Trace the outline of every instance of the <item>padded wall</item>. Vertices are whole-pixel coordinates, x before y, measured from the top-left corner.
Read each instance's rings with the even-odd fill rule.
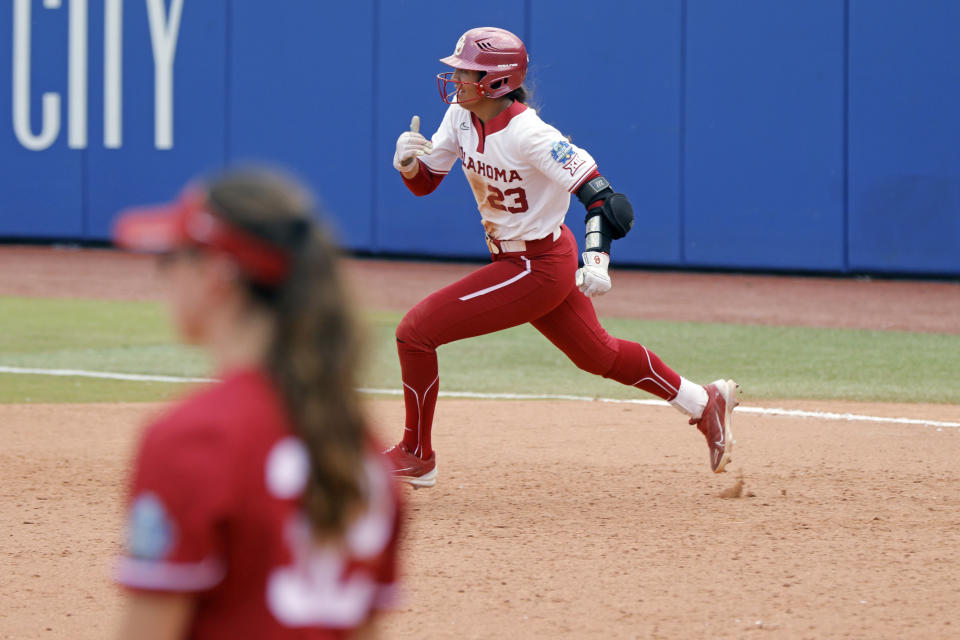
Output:
[[[844,268],[843,140],[844,86],[844,4],[836,0],[739,0],[735,2],[688,0],[686,107],[684,263],[701,266],[840,270]]]
[[[4,45],[0,47],[0,73],[5,81],[0,83],[0,121],[4,130],[0,136],[0,182],[3,186],[3,197],[0,206],[0,236],[56,238],[80,238],[84,231],[84,152],[68,148],[67,90],[68,14],[66,7],[58,9],[45,9],[39,0],[28,3],[30,44],[29,67],[29,134],[33,137],[41,137],[45,126],[56,136],[43,150],[29,150],[16,134],[13,124],[13,49],[10,45],[21,41],[14,35],[14,2],[8,1],[0,12],[0,31]],[[53,130],[54,122],[43,120],[41,103],[44,93],[57,93],[60,105],[55,114],[60,125]]]
[[[414,0],[372,0],[335,4],[305,0],[9,0],[0,11],[0,31],[12,46],[0,47],[0,161],[4,198],[0,208],[0,238],[106,239],[117,211],[132,204],[171,199],[189,177],[252,161],[286,167],[319,193],[346,247],[372,253],[487,258],[474,197],[457,167],[429,198],[410,195],[391,164],[396,138],[418,113],[424,134],[432,134],[445,112],[434,78],[462,32],[481,24],[505,26],[525,39],[532,59],[528,80],[540,115],[590,151],[615,187],[630,197],[638,214],[635,230],[613,246],[615,264],[845,272],[960,274],[960,37],[960,4],[943,0],[669,0],[630,3],[598,0],[587,7],[573,0],[492,0],[483,4]],[[173,46],[171,16],[183,6],[169,67],[171,92],[157,91],[164,39]],[[583,208],[573,199],[566,221],[581,237]],[[55,110],[43,115],[43,95],[56,95]]]
[[[878,271],[960,273],[960,45],[960,3],[934,0],[852,0],[850,15],[850,265],[853,270]]]
[[[108,148],[104,141],[104,101],[103,82],[104,18],[102,1],[90,1],[90,129],[87,177],[89,220],[84,235],[93,238],[108,238],[115,213],[129,205],[171,200],[187,181],[199,173],[207,173],[221,168],[224,163],[225,128],[226,0],[184,1],[173,58],[172,127],[171,148],[159,148],[167,143],[157,138],[164,125],[156,122],[154,50],[146,2],[123,2],[122,136],[120,148]],[[174,19],[172,2],[168,0],[165,7],[167,25]]]
[[[530,46],[532,83],[541,117],[592,153],[600,170],[617,190],[627,194],[635,208],[635,229],[625,238],[616,242],[612,250],[615,262],[679,264],[681,260],[680,231],[680,139],[682,2],[636,2],[617,5],[617,11],[584,10],[581,3],[532,0]],[[574,197],[566,220],[579,239],[583,237],[584,208]]]
[[[232,162],[239,163],[275,158],[319,193],[337,229],[340,242],[351,248],[368,248],[373,244],[372,211],[374,192],[371,185],[373,50],[373,0],[333,3],[310,0],[287,0],[269,5],[241,1],[232,3],[230,38],[229,95],[226,118],[229,125],[228,150]]]

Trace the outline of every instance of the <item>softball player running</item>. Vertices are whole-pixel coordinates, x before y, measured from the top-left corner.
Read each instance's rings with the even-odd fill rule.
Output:
[[[440,60],[454,69],[436,77],[442,100],[450,106],[430,141],[420,134],[418,116],[397,140],[394,165],[413,194],[421,196],[433,191],[456,162],[460,165],[474,193],[493,262],[424,299],[406,314],[396,332],[404,393],[406,420],[402,442],[387,451],[397,478],[420,488],[436,484],[437,460],[431,445],[431,427],[439,386],[436,349],[444,344],[529,322],[582,369],[646,391],[666,400],[691,418],[707,440],[712,471],[723,472],[732,451],[731,413],[736,403],[737,384],[728,379],[701,386],[683,378],[642,345],[610,336],[600,325],[589,297],[602,295],[612,288],[608,271],[611,241],[626,236],[635,218],[627,197],[614,191],[588,152],[572,143],[525,104],[524,78],[529,60],[523,42],[513,34],[500,28],[481,27],[469,30],[458,40],[453,54]],[[586,209],[586,234],[582,268],[578,268],[576,239],[563,223],[573,193]]]
[[[188,188],[176,204],[131,212],[120,218],[114,234],[119,246],[161,253],[169,281],[173,318],[183,340],[205,346],[221,373],[221,381],[193,394],[148,427],[141,441],[132,478],[125,553],[118,564],[118,581],[131,590],[122,637],[142,639],[219,638],[342,638],[373,631],[373,613],[389,604],[393,592],[399,509],[388,464],[369,437],[355,391],[355,335],[338,272],[334,246],[312,222],[309,200],[297,185],[267,172],[231,173],[207,185]]]

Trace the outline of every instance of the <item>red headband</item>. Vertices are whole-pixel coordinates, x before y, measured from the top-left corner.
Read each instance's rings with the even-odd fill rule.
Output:
[[[212,213],[208,198],[202,190],[188,187],[176,202],[166,205],[136,208],[122,212],[114,227],[114,241],[120,247],[142,252],[163,253],[182,248],[199,247],[219,251],[231,257],[246,275],[256,282],[275,286],[289,274],[290,256],[286,251]]]

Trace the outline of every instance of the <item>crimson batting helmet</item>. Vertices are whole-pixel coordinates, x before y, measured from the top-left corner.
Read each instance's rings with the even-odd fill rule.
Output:
[[[470,30],[463,34],[458,41],[453,55],[440,59],[441,62],[457,69],[471,70],[485,72],[479,82],[469,83],[452,79],[453,72],[440,73],[437,77],[438,87],[443,101],[448,104],[459,103],[455,100],[457,92],[461,85],[472,84],[476,86],[481,97],[496,98],[504,96],[522,85],[528,67],[528,56],[523,42],[514,34],[506,30],[494,27],[478,27]],[[447,88],[449,84],[455,85],[451,92]]]

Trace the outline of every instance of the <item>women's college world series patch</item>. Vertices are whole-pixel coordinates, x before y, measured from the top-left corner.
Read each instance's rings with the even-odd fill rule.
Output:
[[[165,558],[173,547],[176,528],[161,499],[150,491],[138,495],[131,505],[129,512],[127,534],[128,553],[131,557],[149,560],[159,560]]]
[[[554,143],[551,148],[551,154],[552,158],[573,176],[584,164],[585,160],[581,159],[568,141],[562,140]]]

